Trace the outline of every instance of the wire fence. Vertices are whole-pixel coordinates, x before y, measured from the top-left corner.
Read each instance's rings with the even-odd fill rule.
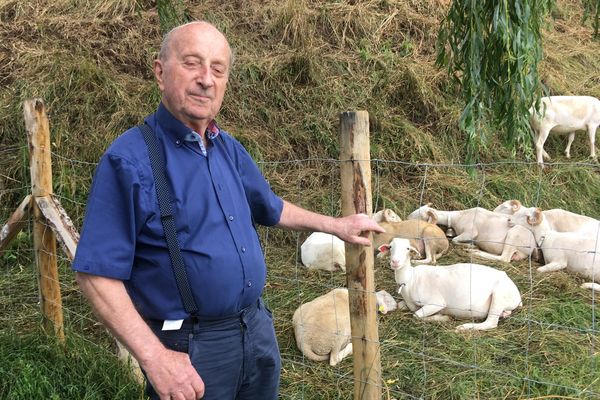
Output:
[[[453,328],[464,322],[454,321],[440,323],[419,321],[408,311],[395,311],[378,317],[382,370],[382,389],[386,399],[515,398],[600,398],[600,385],[597,368],[598,352],[595,292],[578,287],[584,278],[562,271],[543,274],[536,271],[540,264],[530,259],[511,263],[493,262],[479,259],[459,246],[451,244],[450,250],[437,262],[441,265],[463,262],[478,262],[504,271],[517,283],[524,304],[494,330],[483,332],[455,332]],[[345,284],[345,273],[308,270],[300,262],[300,245],[310,232],[292,232],[260,227],[259,231],[268,267],[268,278],[264,293],[266,304],[272,309],[283,361],[281,391],[281,399],[351,398],[354,378],[351,361],[345,360],[334,367],[309,360],[299,351],[294,338],[292,315],[300,305]],[[538,168],[535,163],[511,161],[472,165],[458,164],[409,163],[404,161],[373,159],[372,164],[373,211],[390,208],[403,218],[420,206],[432,200],[439,209],[453,209],[456,204],[487,208],[498,204],[499,183],[491,178],[499,168],[521,170]],[[306,208],[332,216],[340,215],[340,161],[333,159],[308,159],[258,162],[275,191],[288,200]],[[0,324],[26,332],[40,322],[37,280],[29,225],[0,256]],[[59,252],[59,278],[67,334],[81,336],[92,346],[102,346],[112,352],[111,340],[93,315],[76,286],[68,259]],[[81,227],[86,195],[63,176],[55,181],[55,193],[77,227]],[[557,183],[546,181],[548,174],[540,170],[534,181],[528,184],[520,200],[529,199],[527,206],[565,204],[565,199],[544,198]],[[96,164],[51,153],[58,174],[91,175]],[[385,260],[376,260],[376,289],[384,289],[399,299],[393,273]],[[21,182],[5,180],[7,188],[0,189],[0,200],[30,193],[30,186]],[[598,174],[600,170],[596,163],[552,163],[549,169],[576,168]],[[0,212],[4,220],[11,214],[16,204],[3,203]],[[591,217],[600,218],[600,211]]]

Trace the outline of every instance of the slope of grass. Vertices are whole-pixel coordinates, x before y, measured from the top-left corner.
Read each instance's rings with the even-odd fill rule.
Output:
[[[588,163],[589,148],[585,134],[578,134],[572,149],[573,163],[562,155],[567,138],[551,136],[545,147],[556,162],[542,172],[534,165],[531,149],[518,149],[514,155],[491,137],[472,176],[464,166],[464,138],[456,126],[461,110],[457,89],[443,72],[434,68],[436,30],[449,2],[445,0],[323,1],[301,0],[250,2],[185,2],[191,17],[212,21],[226,33],[237,56],[219,122],[250,150],[276,191],[290,201],[333,216],[340,213],[338,118],[342,110],[365,109],[370,119],[374,208],[392,207],[403,217],[427,201],[444,210],[480,206],[490,208],[509,198],[545,208],[560,208],[600,218],[600,171],[597,163]],[[22,111],[22,100],[33,96],[45,99],[51,126],[55,193],[79,228],[95,164],[106,147],[120,133],[152,111],[160,99],[151,74],[151,62],[160,44],[158,16],[153,1],[111,0],[101,2],[0,0],[0,217],[3,222],[30,190],[27,147]],[[523,307],[492,332],[454,333],[456,322],[426,325],[404,312],[381,315],[379,321],[384,393],[388,399],[555,398],[598,398],[596,300],[593,294],[578,287],[585,280],[560,272],[542,275],[534,271],[539,265],[525,261],[513,264],[489,263],[508,272],[523,294]],[[110,354],[111,339],[96,321],[74,283],[67,259],[59,259],[66,330],[70,339],[63,350],[39,333],[40,317],[31,239],[25,231],[0,257],[0,398],[138,398],[140,391]],[[344,275],[303,270],[298,259],[298,247],[307,234],[260,229],[270,272],[264,296],[273,311],[283,359],[281,399],[343,399],[353,396],[353,375],[351,358],[332,369],[328,364],[309,362],[296,348],[290,318],[298,305],[345,283]],[[584,94],[600,97],[600,43],[591,40],[591,27],[581,25],[582,8],[577,0],[560,0],[544,33],[545,56],[540,73],[551,94]],[[393,273],[380,261],[375,271],[376,287],[394,293]],[[441,263],[464,261],[471,255],[454,246]]]

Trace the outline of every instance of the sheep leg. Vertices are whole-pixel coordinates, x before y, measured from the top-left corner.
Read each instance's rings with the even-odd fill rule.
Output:
[[[542,148],[543,155],[543,159],[549,160],[550,158],[549,154],[543,149]]]
[[[398,310],[403,310],[410,309],[404,300],[397,302],[397,306]]]
[[[415,264],[424,264],[435,263],[435,260],[432,253],[431,247],[426,243],[425,244],[425,253],[426,257],[423,259],[417,260],[413,260],[411,261]]]
[[[565,149],[565,154],[567,158],[570,158],[570,149],[575,137],[575,132],[571,132],[568,137],[568,141],[567,145]]]
[[[539,165],[543,165],[543,161],[544,153],[543,146],[550,132],[551,128],[546,126],[542,124],[539,129],[535,144],[536,148],[537,162]],[[547,159],[550,160],[550,158],[546,152]]]
[[[460,325],[455,328],[456,331],[469,330],[487,330],[492,329],[497,327],[499,319],[499,315],[495,315],[490,313],[485,321],[478,323],[468,323]]]
[[[589,283],[584,283],[579,287],[586,289],[590,289],[596,291],[600,291],[600,284],[599,284],[592,282],[587,282]]]
[[[455,236],[452,240],[453,243],[457,245],[468,246],[472,247],[474,245],[473,241],[474,243],[473,235],[467,232],[464,232],[459,235]]]
[[[515,246],[510,244],[505,244],[501,254],[497,255],[477,249],[467,249],[470,253],[487,260],[500,261],[510,263],[511,261],[520,260],[527,257],[527,255],[521,251]]]
[[[331,354],[330,355],[330,365],[333,366],[340,362],[348,355],[352,353],[353,349],[352,343],[350,341],[343,349],[337,350],[332,350]]]
[[[590,144],[590,149],[591,153],[590,156],[593,160],[597,160],[596,154],[595,151],[595,134],[597,129],[599,125],[597,124],[589,124],[588,127],[588,133]]]
[[[413,313],[418,318],[423,319],[427,317],[430,317],[442,310],[445,306],[446,305],[427,304],[422,307]]]
[[[563,263],[557,262],[552,262],[538,268],[537,269],[538,272],[551,272],[558,271],[567,267],[567,265]]]
[[[499,283],[493,288],[491,295],[491,301],[487,317],[482,323],[469,323],[461,325],[456,328],[457,331],[464,330],[486,330],[496,328],[498,324],[499,319],[509,316],[513,310],[521,304],[520,296],[516,298],[512,288],[504,283]]]
[[[434,322],[446,322],[450,321],[450,317],[446,315],[440,314],[436,314],[431,316],[422,318],[423,321],[427,321],[429,322],[433,321]]]

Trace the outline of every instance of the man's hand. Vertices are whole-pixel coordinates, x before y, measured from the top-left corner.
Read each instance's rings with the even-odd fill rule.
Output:
[[[332,233],[344,241],[349,243],[370,246],[371,244],[369,240],[365,237],[363,235],[370,231],[381,233],[386,231],[371,218],[365,214],[355,214],[349,216],[337,218],[335,220]]]
[[[201,399],[204,395],[205,387],[203,381],[195,369],[192,365],[188,354],[181,352],[173,351],[165,348],[158,354],[142,366],[146,373],[150,382],[155,390],[159,395],[161,400],[196,400]]]

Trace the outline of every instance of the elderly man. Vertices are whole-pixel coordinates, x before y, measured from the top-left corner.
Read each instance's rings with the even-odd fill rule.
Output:
[[[292,229],[329,232],[350,243],[369,245],[369,241],[360,235],[366,231],[384,231],[365,214],[334,218],[307,211],[281,199],[274,194],[244,147],[217,125],[214,119],[222,104],[231,66],[232,52],[224,35],[209,23],[198,21],[179,26],[165,36],[158,58],[154,63],[154,72],[162,97],[157,111],[145,119],[145,126],[130,129],[115,140],[103,156],[97,168],[89,197],[79,245],[73,265],[79,285],[106,326],[131,352],[138,361],[148,379],[147,392],[153,399],[277,399],[280,359],[271,314],[260,298],[266,278],[266,265],[254,224]],[[161,212],[161,192],[170,191],[169,212]],[[152,163],[152,141],[162,162],[160,168]],[[158,181],[156,169],[164,169],[167,185],[162,187]],[[173,232],[167,233],[165,219],[175,220]],[[174,237],[177,249],[168,244],[168,237]],[[187,276],[182,285],[180,274]],[[178,256],[183,266],[176,266]]]

